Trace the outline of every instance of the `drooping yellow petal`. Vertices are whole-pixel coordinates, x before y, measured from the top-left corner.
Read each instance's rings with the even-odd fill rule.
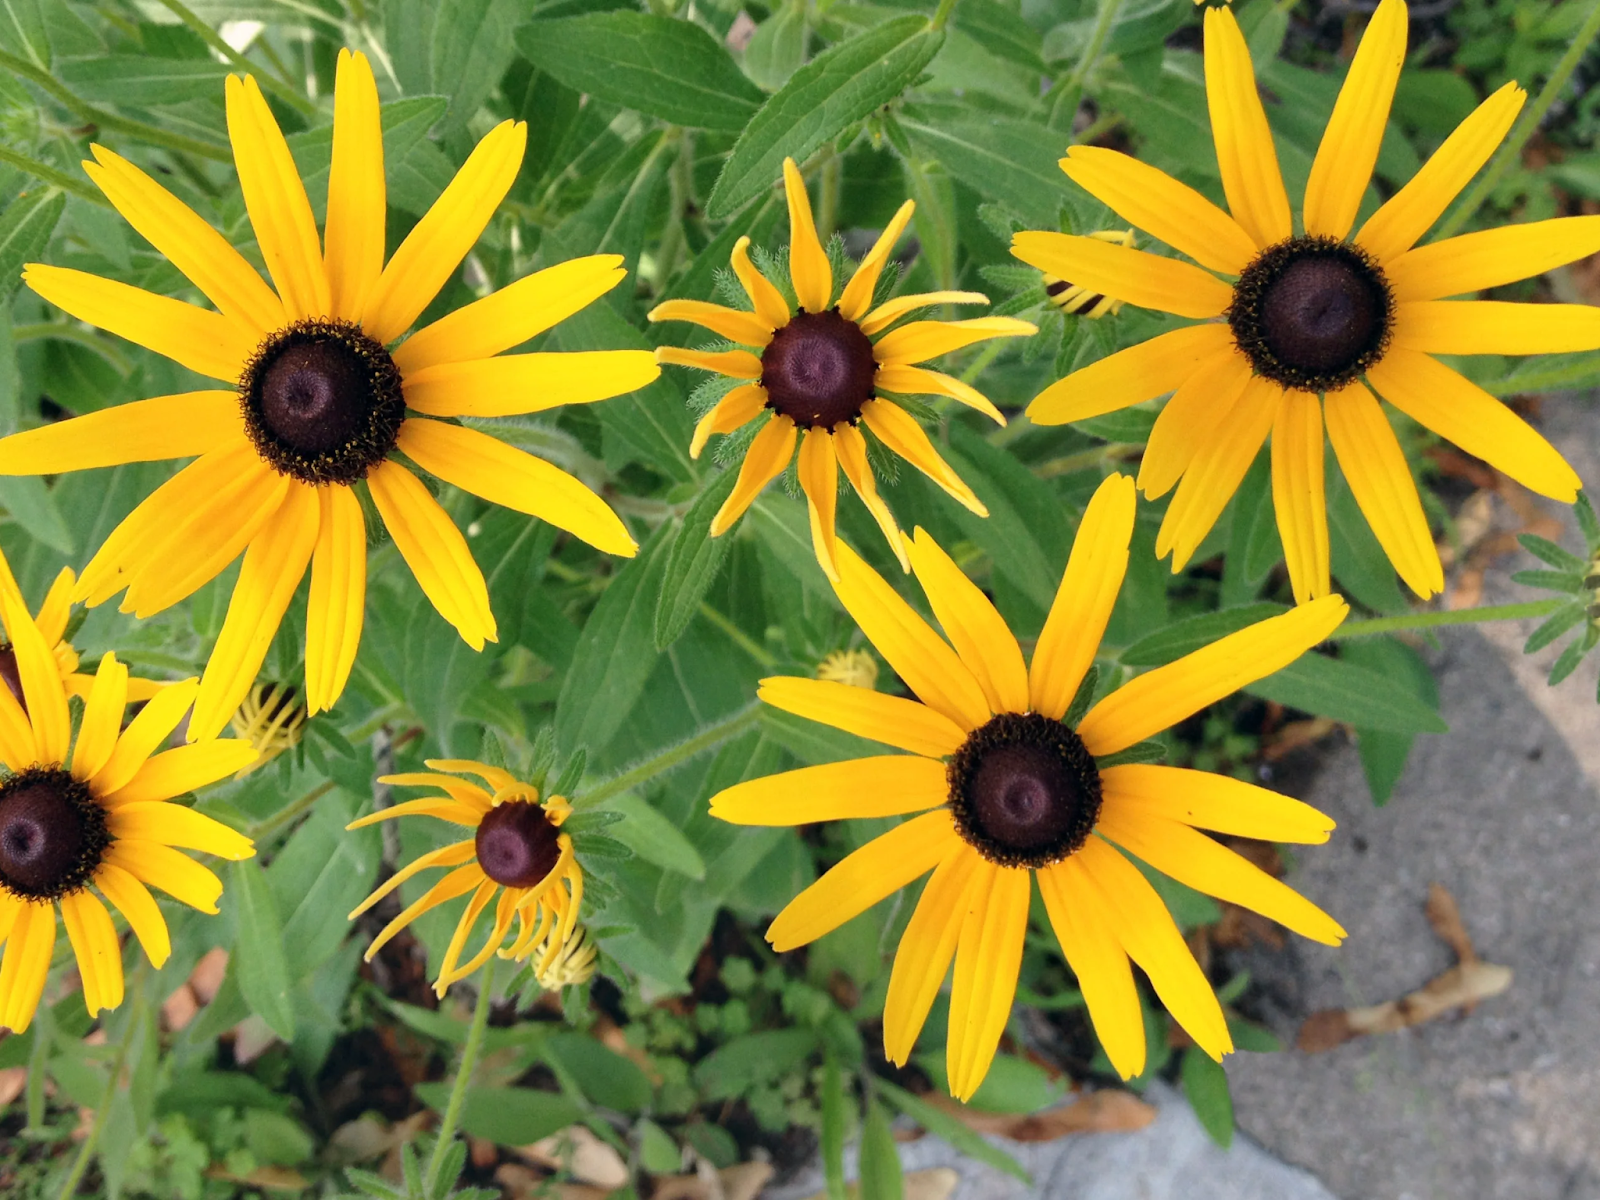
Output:
[[[744,350],[735,350],[720,352],[702,351],[664,345],[656,348],[655,356],[658,363],[692,367],[739,379],[756,380],[762,376],[762,361],[756,355]]]
[[[962,730],[940,712],[915,701],[878,692],[871,689],[825,680],[780,676],[761,679],[757,697],[775,708],[916,754],[936,758],[955,753],[966,738]]]
[[[968,886],[971,900],[958,943],[952,987],[946,1062],[951,1095],[964,1102],[969,1099],[986,1077],[1011,1010],[1027,931],[1031,872],[1024,868],[995,867],[985,862]]]
[[[403,424],[398,437],[398,448],[431,474],[496,504],[540,518],[606,552],[631,558],[638,547],[619,517],[606,502],[576,478],[549,463],[475,429],[414,417]]]
[[[1006,424],[1006,418],[990,400],[970,385],[950,375],[903,363],[887,363],[879,366],[874,377],[875,387],[881,390],[901,394],[927,394],[947,396],[984,414],[1002,426]]]
[[[841,315],[847,320],[860,322],[870,307],[882,271],[916,209],[914,201],[908,199],[899,208],[854,273],[842,292],[837,306]]]
[[[445,797],[425,797],[388,806],[348,823],[345,828],[353,830],[405,816],[418,815],[430,816],[462,826],[475,827],[480,824],[484,811]]]
[[[1513,80],[1491,95],[1451,133],[1411,180],[1372,215],[1357,234],[1354,241],[1384,264],[1408,250],[1431,226],[1489,158],[1507,134],[1526,100],[1526,93]]]
[[[243,333],[258,339],[286,324],[282,303],[262,277],[224,237],[141,169],[97,143],[90,147],[96,161],[82,163],[84,170],[131,225],[198,288],[222,313],[240,325]]]
[[[50,647],[59,664],[64,662],[61,644],[71,613],[71,595],[75,586],[75,575],[70,567],[63,567],[57,574],[35,616],[34,621],[45,644]],[[74,656],[72,660],[75,669],[76,661]]]
[[[899,594],[844,543],[838,551],[839,578],[833,585],[839,599],[877,651],[922,701],[943,714],[964,731],[976,729],[993,714],[982,688],[967,665]]]
[[[317,541],[313,552],[307,612],[306,647],[307,709],[309,716],[331,708],[342,694],[359,646],[364,620],[367,554],[365,522],[358,499],[351,488],[334,486],[317,489],[320,511]]]
[[[1383,266],[1397,301],[1403,303],[1463,295],[1532,277],[1600,251],[1600,214],[1551,219],[1472,232],[1411,249]]]
[[[883,1015],[884,1055],[898,1066],[903,1066],[910,1056],[949,969],[973,894],[970,884],[975,874],[990,867],[973,850],[955,839],[933,872],[903,933],[895,955]]]
[[[1114,473],[1101,483],[1085,510],[1060,584],[1035,648],[1029,676],[1030,708],[1034,711],[1057,721],[1065,714],[1094,660],[1125,575],[1136,516],[1137,499],[1131,478]]]
[[[1192,264],[1111,243],[1092,237],[1028,230],[1012,235],[1012,255],[1040,270],[1130,304],[1203,320],[1221,314],[1232,301],[1232,288],[1208,272]]]
[[[422,871],[436,867],[455,867],[472,861],[475,857],[475,844],[471,839],[443,846],[425,853],[399,869],[381,884],[354,909],[348,915],[348,919],[353,920],[368,910],[406,881]]]
[[[924,529],[918,527],[914,532],[910,553],[913,568],[934,614],[961,659],[978,682],[992,712],[1025,713],[1029,708],[1029,677],[1016,638],[988,597],[966,575]]]
[[[233,774],[259,758],[259,751],[247,740],[228,738],[197,742],[151,755],[127,784],[100,797],[103,805],[123,812],[129,805],[147,815],[137,832],[131,827],[119,835],[202,849],[229,858],[244,858],[253,853],[247,840],[190,809],[177,805],[158,804]],[[156,821],[166,814],[185,814],[173,816],[173,830],[185,830],[191,817],[207,822],[205,828],[213,830],[212,842],[204,845],[167,838]],[[200,837],[202,833],[184,833],[185,837]]]
[[[1460,355],[1479,354],[1517,355],[1584,351],[1600,348],[1600,307],[1586,304],[1559,304],[1432,300],[1397,304],[1391,345],[1428,353]]]
[[[320,505],[314,488],[295,482],[278,511],[247,548],[224,622],[202,677],[187,735],[190,743],[218,736],[250,690],[286,610],[308,567],[315,547],[320,523]]]
[[[799,306],[807,312],[820,313],[829,307],[833,286],[831,265],[818,237],[804,180],[793,160],[785,158],[784,167],[784,181],[790,224],[790,278]]]
[[[835,560],[836,532],[836,511],[838,495],[837,464],[830,432],[818,425],[806,430],[800,445],[796,476],[806,497],[814,552],[821,567],[830,580],[838,579]]]
[[[1275,513],[1296,604],[1328,594],[1331,584],[1324,476],[1324,446],[1320,399],[1313,394],[1290,389],[1279,404],[1271,436],[1271,479]]]
[[[19,1035],[27,1030],[35,1013],[45,985],[56,938],[56,916],[54,906],[47,902],[38,903],[28,902],[20,905],[0,962],[0,1025]]]
[[[503,944],[517,907],[516,902],[519,889],[507,889],[501,892],[492,926],[480,950],[468,961],[447,972],[442,965],[435,987],[436,994],[442,996],[450,984],[467,977],[480,968]],[[471,928],[465,914],[461,923]]]
[[[410,408],[430,415],[446,417],[496,417],[544,411],[563,405],[592,403],[642,388],[661,374],[654,354],[639,350],[609,350],[605,351],[538,352],[440,364],[426,368],[404,379],[402,391]]]
[[[1258,247],[1240,224],[1199,193],[1158,168],[1111,149],[1089,146],[1074,146],[1058,164],[1067,176],[1131,224],[1172,246],[1209,269],[1237,276],[1256,255]]]
[[[692,459],[698,459],[711,435],[732,433],[754,419],[767,404],[767,393],[759,384],[750,383],[737,386],[730,391],[697,422],[691,442],[690,453]]]
[[[791,419],[775,412],[755,436],[746,452],[735,487],[714,518],[710,527],[711,537],[720,536],[740,518],[767,484],[786,468],[793,454],[797,428]]]
[[[1227,9],[1207,8],[1204,20],[1204,66],[1210,122],[1225,195],[1232,215],[1262,249],[1290,236],[1292,229],[1291,215],[1270,128],[1260,98],[1247,45],[1232,13]]]
[[[752,346],[766,346],[770,341],[774,330],[755,313],[702,301],[682,299],[664,301],[649,312],[648,319],[653,322],[666,321],[680,321],[692,323],[711,330],[736,343]]]
[[[886,328],[904,315],[918,309],[951,304],[989,304],[988,298],[980,293],[942,290],[929,293],[908,294],[889,299],[869,312],[859,323],[862,332],[870,336]]]
[[[775,950],[783,953],[816,940],[933,869],[958,842],[948,811],[939,810],[908,820],[847,856],[792,900],[774,920],[765,935]]]
[[[1409,16],[1404,0],[1384,0],[1378,6],[1360,42],[1326,128],[1307,182],[1303,208],[1304,232],[1343,240],[1351,229],[1377,159],[1395,89],[1405,59]]]
[[[1305,603],[1286,613],[1261,621],[1224,637],[1169,664],[1141,674],[1097,703],[1085,716],[1077,731],[1093,755],[1105,756],[1146,739],[1241,688],[1284,667],[1328,637],[1349,613],[1342,596],[1332,595]]]
[[[494,881],[484,878],[478,885],[457,923],[439,966],[439,972],[435,987],[436,994],[442,996],[449,983],[456,977],[455,969],[471,928],[482,911],[499,887]]]
[[[521,278],[491,294],[455,310],[408,337],[393,353],[394,362],[405,376],[448,363],[486,359],[521,344],[577,312],[613,288],[626,277],[621,254],[600,254],[565,261]]]
[[[336,65],[332,151],[328,186],[324,259],[332,316],[359,324],[367,294],[382,274],[386,225],[386,186],[379,98],[371,68],[364,54],[341,48]]]
[[[806,767],[739,783],[721,791],[710,800],[710,815],[734,824],[768,826],[789,826],[827,821],[905,815],[944,805],[949,795],[944,763],[917,755],[888,755]]]
[[[862,406],[861,416],[871,431],[890,450],[921,471],[965,507],[980,516],[988,517],[988,510],[971,489],[937,451],[919,423],[906,411],[888,400],[873,399]]]
[[[524,785],[505,769],[475,760],[455,759],[425,759],[425,765],[434,771],[443,771],[476,775],[497,792],[524,787]]]
[[[1389,402],[1422,425],[1539,494],[1567,503],[1573,502],[1583,484],[1579,476],[1552,445],[1506,405],[1452,369],[1425,354],[1394,347],[1366,373],[1373,387]]]
[[[315,218],[285,139],[254,77],[229,75],[225,88],[228,131],[241,188],[260,251],[290,320],[330,315],[329,290]]]
[[[126,870],[109,862],[104,862],[95,870],[94,883],[125,918],[154,968],[160,969],[170,955],[171,947],[169,930],[157,904],[143,883]]]
[[[223,892],[222,883],[214,873],[171,847],[155,842],[118,839],[107,848],[103,861],[124,869],[142,883],[159,889],[180,902],[214,916],[217,912],[216,902]]]
[[[1253,374],[1248,360],[1231,342],[1194,368],[1158,414],[1143,454],[1137,479],[1139,488],[1150,500],[1161,497],[1177,484],[1194,459],[1196,452],[1214,431],[1220,418],[1226,418]]]
[[[398,549],[430,602],[474,650],[481,650],[486,641],[497,641],[497,627],[490,608],[487,585],[460,531],[416,476],[395,461],[385,461],[368,474],[368,486],[375,505]]]
[[[363,328],[370,338],[385,344],[401,336],[438,293],[474,245],[516,178],[526,146],[526,124],[506,119],[483,137],[444,191],[398,247],[368,295],[363,314]]]
[[[903,537],[892,513],[877,491],[875,480],[867,455],[865,439],[856,426],[845,424],[835,428],[834,445],[840,464],[852,486],[879,526],[904,571],[910,572],[909,560]]]
[[[20,596],[0,590],[0,607],[22,689],[28,719],[32,727],[39,759],[46,767],[66,764],[72,730],[66,694],[51,647],[46,644]]]
[[[1104,810],[1113,810],[1131,820],[1149,817],[1178,822],[1216,832],[1268,841],[1315,844],[1325,843],[1336,823],[1318,810],[1291,797],[1222,774],[1160,765],[1128,764],[1106,768],[1100,773]]]
[[[1141,1004],[1127,955],[1103,912],[1104,905],[1082,867],[1072,857],[1037,872],[1038,885],[1051,924],[1067,962],[1076,977],[1098,1039],[1116,1071],[1125,1080],[1143,1073],[1146,1061],[1146,1045]]]
[[[1351,491],[1390,562],[1413,591],[1425,600],[1442,591],[1444,587],[1443,567],[1409,467],[1389,421],[1367,388],[1358,382],[1325,396],[1325,414],[1328,436]]]
[[[257,343],[237,322],[221,314],[82,271],[30,262],[24,269],[23,280],[34,292],[72,316],[171,359],[201,375],[234,384]]]
[[[149,757],[171,734],[190,707],[198,690],[198,679],[191,678],[165,687],[150,699],[122,732],[112,753],[105,763],[89,780],[95,795],[110,795],[131,780]]]
[[[751,264],[748,253],[749,237],[739,237],[731,254],[731,267],[751,301],[755,313],[764,322],[776,329],[784,327],[791,317],[789,306],[779,289]]]
[[[491,793],[473,783],[447,775],[413,772],[388,775],[379,777],[378,782],[395,786],[413,786],[438,787],[449,795],[452,800],[474,809],[480,813],[487,813],[492,806]],[[499,785],[490,784],[498,791]]]
[[[420,897],[386,925],[369,945],[362,957],[369,962],[390,939],[423,913],[482,885],[485,880],[484,874],[474,861],[456,868],[437,881]]]
[[[1182,387],[1202,366],[1216,361],[1220,354],[1233,352],[1232,335],[1225,324],[1200,324],[1169,331],[1108,356],[1074,372],[1047,387],[1029,404],[1028,415],[1035,424],[1054,425],[1082,420],[1135,405]]]
[[[118,661],[114,652],[107,652],[102,658],[80,722],[78,738],[73,750],[71,773],[78,781],[87,781],[103,768],[113,752],[121,729],[124,710],[127,700],[128,668]]]

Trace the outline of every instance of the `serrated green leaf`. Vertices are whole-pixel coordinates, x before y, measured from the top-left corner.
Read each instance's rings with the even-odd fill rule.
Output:
[[[1163,742],[1153,739],[1140,742],[1109,755],[1096,759],[1096,767],[1102,771],[1114,766],[1140,764],[1163,763],[1167,757],[1167,747]]]
[[[28,60],[41,69],[48,71],[51,67],[51,48],[43,12],[38,0],[0,0],[0,46]]]
[[[714,582],[732,545],[731,537],[710,537],[710,528],[713,518],[731,493],[738,477],[738,471],[727,470],[714,477],[684,516],[673,539],[655,612],[654,635],[657,651],[664,651],[679,637],[697,613],[704,596]]]
[[[1586,614],[1585,606],[1579,601],[1558,609],[1552,614],[1529,636],[1523,648],[1524,654],[1531,654],[1552,643],[1566,632],[1584,621]]]
[[[238,964],[237,977],[240,991],[252,1011],[263,1019],[271,1030],[286,1042],[293,1042],[295,1029],[291,992],[292,985],[283,940],[283,929],[272,890],[258,861],[247,859],[231,864],[232,887],[228,893],[237,905],[237,929],[233,954]]]
[[[41,256],[60,220],[66,204],[65,194],[49,187],[33,187],[13,200],[0,215],[0,308],[8,308],[10,300],[21,285],[21,272],[24,264]]]
[[[1450,729],[1434,708],[1416,697],[1403,684],[1378,672],[1317,653],[1308,653],[1284,669],[1246,686],[1243,691],[1302,711],[1367,728],[1406,733],[1445,733]]]
[[[58,64],[56,72],[63,83],[84,100],[144,107],[171,105],[197,100],[221,102],[223,94],[223,81],[230,69],[226,64],[212,60],[178,59],[139,55],[110,54],[88,58],[67,60]]]
[[[1524,549],[1549,565],[1564,573],[1583,573],[1587,566],[1587,562],[1553,542],[1536,534],[1524,533],[1517,539]]]
[[[1432,707],[1437,708],[1439,697],[1436,683],[1428,666],[1417,652],[1394,637],[1353,639],[1341,648],[1344,661],[1382,675]],[[1375,804],[1381,806],[1388,801],[1409,757],[1417,735],[1412,733],[1357,727],[1358,751]]]
[[[1181,1065],[1181,1074],[1185,1095],[1201,1124],[1213,1141],[1226,1150],[1231,1144],[1234,1132],[1234,1110],[1226,1074],[1222,1067],[1197,1046],[1191,1046],[1185,1051]]]
[[[0,480],[0,507],[34,539],[64,554],[71,555],[76,549],[73,536],[58,507],[54,492],[40,478],[31,476],[2,476]]]
[[[1517,572],[1512,575],[1512,581],[1520,585],[1573,594],[1581,593],[1584,589],[1584,575],[1575,573],[1542,569],[1530,569]]]

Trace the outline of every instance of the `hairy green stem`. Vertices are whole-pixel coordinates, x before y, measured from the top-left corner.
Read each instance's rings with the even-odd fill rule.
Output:
[[[1482,607],[1450,611],[1434,611],[1416,612],[1401,616],[1372,619],[1346,623],[1331,635],[1331,640],[1345,640],[1350,638],[1447,626],[1476,624],[1491,621],[1545,617],[1570,601],[1564,597],[1523,603]]]
[[[1123,0],[1101,0],[1089,42],[1072,71],[1051,93],[1048,122],[1052,128],[1069,132],[1089,74],[1098,61],[1121,9]]]
[[[53,187],[104,207],[111,208],[109,201],[94,188],[44,163],[0,145],[0,162],[10,165]]]
[[[607,780],[585,790],[577,807],[591,809],[648,781],[658,775],[674,768],[755,726],[759,718],[761,706],[758,701],[684,741]]]
[[[132,1040],[137,1034],[143,1020],[146,1005],[145,986],[148,965],[141,959],[131,984],[134,1000],[101,1096],[94,1113],[93,1123],[58,1193],[57,1200],[69,1200],[75,1194],[94,1155],[112,1105],[115,1100],[119,1082]]]
[[[930,24],[930,29],[937,31],[945,27],[954,8],[956,0],[941,0]]]
[[[160,0],[164,7],[179,17],[180,21],[199,36],[209,46],[242,71],[255,77],[261,86],[303,114],[309,116],[315,115],[317,107],[297,90],[247,60],[180,0]]]
[[[482,1046],[486,1027],[497,959],[492,955],[483,968],[478,983],[479,990],[461,1059],[424,1177],[426,1194],[438,1194],[437,1177],[446,1153],[453,1141],[468,1087]]]

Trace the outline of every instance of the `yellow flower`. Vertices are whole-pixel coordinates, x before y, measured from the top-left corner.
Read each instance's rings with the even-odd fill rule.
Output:
[[[534,939],[528,952],[539,956],[533,966],[535,978],[543,990],[557,992],[568,986],[579,986],[593,978],[599,950],[585,925],[579,924],[564,936],[562,927],[553,917],[546,922],[548,928],[542,937]]]
[[[280,684],[264,684],[259,682],[253,685],[231,720],[233,732],[259,750],[259,757],[238,772],[236,777],[241,778],[267,764],[286,751],[298,745],[308,716],[305,706],[294,688]]]
[[[785,159],[784,174],[791,233],[788,270],[798,307],[793,313],[779,289],[750,263],[747,237],[736,242],[731,265],[751,302],[752,312],[693,300],[669,300],[648,314],[652,321],[678,320],[698,324],[746,348],[711,352],[663,346],[656,353],[661,362],[701,368],[742,380],[698,422],[689,452],[697,459],[712,433],[731,434],[768,409],[771,413],[748,448],[734,490],[713,520],[711,536],[719,536],[739,519],[763,488],[787,467],[800,440],[798,479],[807,496],[815,554],[830,579],[837,576],[835,526],[839,466],[876,520],[904,568],[909,569],[902,536],[890,510],[878,493],[858,422],[973,512],[987,517],[985,507],[936,450],[916,420],[882,393],[941,395],[959,401],[1004,424],[1004,417],[984,395],[959,379],[914,364],[990,338],[1032,335],[1036,327],[1016,319],[992,317],[950,322],[919,320],[891,329],[897,320],[918,309],[943,304],[987,304],[979,293],[947,291],[902,296],[871,306],[878,279],[915,208],[910,200],[902,206],[836,298],[831,263],[819,239],[802,176],[792,160]]]
[[[312,713],[332,707],[345,686],[360,640],[366,582],[366,532],[354,485],[363,479],[397,548],[432,603],[476,650],[497,636],[485,582],[462,535],[414,473],[391,456],[398,450],[424,470],[485,499],[548,521],[609,552],[631,556],[636,544],[607,504],[572,476],[477,429],[428,417],[495,417],[600,400],[647,384],[660,370],[644,350],[502,355],[605,293],[623,277],[618,255],[596,256],[552,266],[444,317],[390,349],[452,276],[517,176],[527,138],[525,125],[507,120],[484,137],[444,192],[385,264],[385,182],[377,90],[365,57],[342,50],[338,63],[327,221],[322,239],[285,141],[254,79],[227,79],[227,120],[245,204],[276,291],[209,225],[133,164],[97,145],[85,169],[120,212],[216,306],[214,311],[74,270],[30,263],[23,277],[38,294],[82,320],[129,339],[232,387],[141,400],[0,439],[0,474],[47,474],[122,463],[199,456],[134,510],[89,562],[73,596],[97,605],[126,588],[122,609],[147,617],[192,594],[243,552],[243,566],[190,721],[192,740],[219,733],[248,691],[280,620],[309,566],[311,577],[306,639],[306,699]]]
[[[739,824],[780,826],[921,813],[844,858],[777,915],[766,936],[780,953],[811,942],[932,870],[896,953],[883,1017],[886,1054],[904,1065],[954,958],[947,1063],[951,1094],[965,1101],[983,1081],[1010,1011],[1027,929],[1031,879],[1036,876],[1050,920],[1111,1062],[1125,1079],[1143,1070],[1146,1040],[1129,958],[1143,969],[1167,1009],[1213,1059],[1233,1048],[1220,1005],[1154,889],[1123,851],[1201,891],[1255,910],[1318,942],[1337,944],[1345,932],[1316,906],[1196,829],[1288,842],[1324,843],[1334,822],[1298,801],[1227,777],[1162,766],[1097,764],[1293,660],[1330,634],[1349,611],[1339,596],[1323,598],[1247,628],[1130,681],[1089,708],[1075,729],[1063,721],[1089,671],[1126,569],[1136,501],[1132,479],[1113,474],[1089,504],[1030,666],[993,604],[921,528],[910,545],[913,568],[948,642],[856,555],[842,547],[835,592],[881,655],[922,702],[806,678],[763,679],[759,698],[775,707],[910,752],[806,768],[737,784],[711,799],[712,815]]]
[[[435,787],[444,793],[395,805],[354,821],[347,828],[354,829],[402,815],[427,815],[475,830],[474,839],[456,842],[424,854],[386,880],[349,915],[353,920],[417,873],[435,867],[453,868],[388,924],[372,942],[364,956],[368,962],[386,942],[417,917],[440,904],[469,892],[473,894],[458,922],[434,984],[441,998],[450,984],[474,972],[497,950],[502,958],[524,959],[539,951],[535,974],[552,971],[582,933],[576,923],[583,892],[583,873],[574,856],[573,840],[559,829],[572,808],[565,798],[551,794],[541,804],[538,790],[500,768],[471,760],[426,760],[431,771],[476,775],[489,788],[445,774],[411,773],[381,777],[379,781],[393,785]],[[499,891],[492,928],[479,952],[459,966],[467,937],[480,914]],[[510,947],[503,948],[514,915],[520,931]]]
[[[1592,306],[1444,300],[1519,280],[1600,250],[1600,216],[1561,218],[1473,233],[1418,247],[1416,243],[1491,155],[1517,117],[1526,93],[1508,83],[1461,123],[1413,179],[1349,236],[1375,163],[1406,47],[1408,15],[1404,0],[1382,0],[1356,53],[1311,170],[1297,235],[1245,42],[1230,10],[1211,8],[1205,12],[1205,73],[1213,134],[1229,213],[1159,170],[1112,150],[1074,146],[1060,165],[1069,177],[1125,219],[1195,260],[1194,264],[1058,233],[1022,232],[1013,239],[1017,258],[1123,301],[1202,321],[1118,352],[1053,384],[1034,400],[1028,415],[1043,425],[1080,420],[1174,393],[1155,422],[1137,484],[1152,499],[1176,487],[1156,547],[1180,571],[1204,539],[1270,434],[1274,503],[1296,601],[1328,594],[1330,587],[1324,484],[1323,425],[1356,500],[1399,575],[1422,598],[1443,590],[1442,569],[1406,459],[1373,391],[1403,413],[1540,494],[1571,503],[1581,480],[1552,446],[1501,402],[1432,356],[1439,354],[1527,354],[1600,348],[1600,310]]]
[[[862,649],[836,651],[829,654],[818,664],[815,674],[818,679],[836,682],[870,690],[875,687],[878,674],[878,665],[870,652]]]
[[[0,1024],[18,1033],[28,1028],[46,982],[56,938],[56,907],[66,927],[90,1016],[121,1003],[123,995],[122,949],[110,915],[92,886],[122,913],[153,965],[159,968],[171,953],[168,929],[147,884],[199,910],[214,914],[223,885],[212,872],[176,850],[178,846],[238,861],[255,853],[250,839],[171,799],[223,777],[251,761],[257,753],[247,742],[217,739],[158,752],[198,693],[195,679],[162,687],[123,730],[124,707],[131,701],[128,670],[111,652],[104,656],[86,694],[74,745],[68,691],[50,644],[13,589],[0,588],[0,611],[11,646],[20,696],[0,687],[0,832]]]

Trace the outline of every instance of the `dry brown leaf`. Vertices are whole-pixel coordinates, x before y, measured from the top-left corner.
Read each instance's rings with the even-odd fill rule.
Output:
[[[583,1125],[573,1125],[534,1143],[513,1149],[515,1153],[526,1160],[553,1170],[566,1170],[579,1182],[611,1190],[622,1187],[629,1179],[628,1167],[616,1150]]]
[[[961,1180],[959,1174],[948,1166],[907,1172],[904,1177],[904,1200],[949,1200]],[[846,1193],[854,1200],[859,1197],[858,1185],[849,1184]],[[807,1198],[807,1200],[826,1200],[826,1191]]]
[[[1439,883],[1431,882],[1425,909],[1425,914],[1436,936],[1450,947],[1462,964],[1478,962],[1478,956],[1462,921],[1458,906],[1452,894]]]
[[[26,1067],[17,1066],[0,1069],[0,1109],[5,1108],[25,1090],[28,1073]]]
[[[722,1187],[724,1200],[753,1200],[775,1173],[771,1163],[752,1161],[720,1170],[717,1174]],[[910,1200],[909,1189],[906,1200]]]
[[[1260,753],[1261,758],[1268,762],[1277,761],[1297,749],[1317,742],[1340,728],[1342,724],[1325,716],[1287,723],[1267,740]]]
[[[1066,1104],[1025,1115],[990,1113],[964,1105],[938,1092],[929,1093],[922,1099],[954,1116],[964,1124],[979,1132],[996,1134],[1021,1142],[1045,1142],[1070,1134],[1088,1132],[1125,1132],[1142,1128],[1155,1119],[1156,1109],[1129,1092],[1118,1089],[1105,1089],[1080,1095]]]
[[[243,1175],[235,1174],[220,1166],[212,1166],[204,1172],[206,1177],[271,1191],[303,1191],[311,1185],[306,1178],[290,1168],[275,1166],[260,1166]]]
[[[201,957],[191,972],[188,982],[201,1005],[210,1003],[222,985],[225,976],[228,959],[228,951],[216,946]]]

